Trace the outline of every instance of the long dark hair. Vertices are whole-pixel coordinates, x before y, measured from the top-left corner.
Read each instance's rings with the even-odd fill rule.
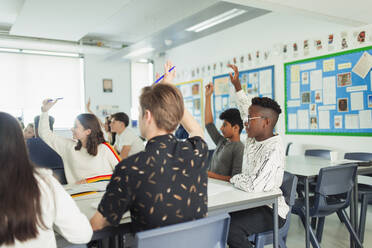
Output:
[[[0,194],[1,198],[0,203],[0,246],[5,245],[13,245],[16,239],[22,242],[31,239],[36,238],[38,234],[37,226],[45,228],[44,224],[41,217],[41,207],[40,200],[41,194],[35,174],[36,174],[35,168],[29,159],[22,131],[18,121],[10,115],[0,111]]]
[[[91,155],[96,156],[98,152],[98,145],[104,142],[106,142],[105,141],[101,127],[98,120],[96,116],[92,114],[85,113],[77,116],[77,118],[85,130],[90,128],[91,132],[87,138],[87,142],[86,146],[87,152]],[[82,146],[80,139],[75,147],[75,150],[80,150]]]

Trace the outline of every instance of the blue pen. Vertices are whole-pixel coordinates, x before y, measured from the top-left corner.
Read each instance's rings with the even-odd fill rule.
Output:
[[[64,98],[62,97],[58,97],[60,98],[50,99],[47,101],[50,102],[60,100]]]
[[[164,74],[153,83],[155,84],[162,80],[163,79],[165,74]],[[174,65],[168,72],[171,72],[175,67]]]

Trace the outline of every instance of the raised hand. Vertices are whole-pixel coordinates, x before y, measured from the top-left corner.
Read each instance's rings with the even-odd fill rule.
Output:
[[[210,83],[205,86],[205,91],[206,97],[210,97],[213,93],[214,89],[213,83],[210,82]]]
[[[58,99],[53,100],[51,99],[45,99],[42,104],[41,110],[43,111],[41,112],[47,112],[57,103]]]
[[[226,65],[231,68],[232,70],[233,68],[234,74],[233,73],[229,73],[230,79],[232,84],[234,85],[236,92],[240,91],[242,88],[241,89],[241,84],[239,78],[239,74],[238,67],[234,65],[230,64]]]
[[[172,61],[167,61],[165,65],[164,66],[165,74],[164,72],[164,77],[162,81],[162,83],[174,84],[173,83],[173,81],[176,75],[175,69],[173,69],[170,73],[169,71],[173,66],[171,62]]]
[[[86,108],[89,113],[92,113],[92,110],[90,109],[91,101],[89,97],[87,104],[86,103]]]

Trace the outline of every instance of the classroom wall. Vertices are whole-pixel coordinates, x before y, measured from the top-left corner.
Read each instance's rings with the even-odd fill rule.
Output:
[[[154,58],[155,64],[155,71],[163,72],[162,66],[165,60],[169,59],[173,61],[179,71],[189,68],[194,68],[200,65],[204,65],[226,60],[227,58],[238,57],[242,54],[272,47],[275,45],[286,44],[297,42],[299,47],[303,45],[303,40],[307,39],[311,42],[318,37],[326,37],[331,33],[339,33],[342,31],[349,31],[350,36],[351,27],[312,19],[293,14],[271,13],[228,29],[178,47],[167,52],[166,56],[159,58]],[[282,115],[277,125],[277,132],[283,136],[284,143],[293,142],[290,152],[290,154],[303,154],[305,149],[312,148],[326,148],[338,151],[341,158],[346,151],[357,151],[372,152],[372,137],[349,137],[327,136],[303,135],[285,135],[284,115]],[[302,57],[283,59],[282,55],[271,56],[270,60],[255,67],[260,67],[273,64],[275,65],[275,98],[284,110],[284,80],[283,63],[290,61],[301,59]],[[208,136],[207,141],[211,148],[215,147]],[[310,57],[319,56],[320,54],[310,52]],[[204,82],[211,80],[211,77],[204,79]],[[323,53],[328,53],[325,48]],[[310,42],[310,47],[314,46]]]

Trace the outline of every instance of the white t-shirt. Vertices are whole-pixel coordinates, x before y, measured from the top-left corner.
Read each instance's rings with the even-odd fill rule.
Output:
[[[104,144],[98,145],[98,151],[96,156],[90,155],[84,147],[77,151],[75,148],[77,141],[56,135],[50,130],[48,115],[47,113],[42,113],[40,117],[39,128],[39,135],[48,145],[60,155],[63,161],[66,179],[69,184],[72,184],[84,179],[102,175],[109,175],[113,173],[114,167],[118,164],[119,160],[115,156],[113,152]]]
[[[36,176],[41,193],[41,204],[42,220],[46,227],[46,230],[38,226],[38,236],[34,239],[29,240],[25,242],[20,242],[16,240],[14,245],[10,246],[1,246],[1,248],[8,248],[12,247],[17,248],[37,248],[44,247],[53,248],[57,247],[55,235],[53,228],[53,224],[57,232],[63,236],[67,240],[72,243],[81,244],[88,243],[91,239],[93,232],[89,221],[85,215],[81,213],[74,201],[70,196],[63,188],[61,184],[52,176],[52,171],[47,169],[37,169],[38,174]]]
[[[131,148],[129,152],[128,157],[139,152],[144,150],[144,144],[140,137],[133,132],[134,131],[129,128],[125,128],[125,129],[121,134],[117,134],[114,146],[116,150],[120,153],[122,150],[123,146],[131,146]]]

